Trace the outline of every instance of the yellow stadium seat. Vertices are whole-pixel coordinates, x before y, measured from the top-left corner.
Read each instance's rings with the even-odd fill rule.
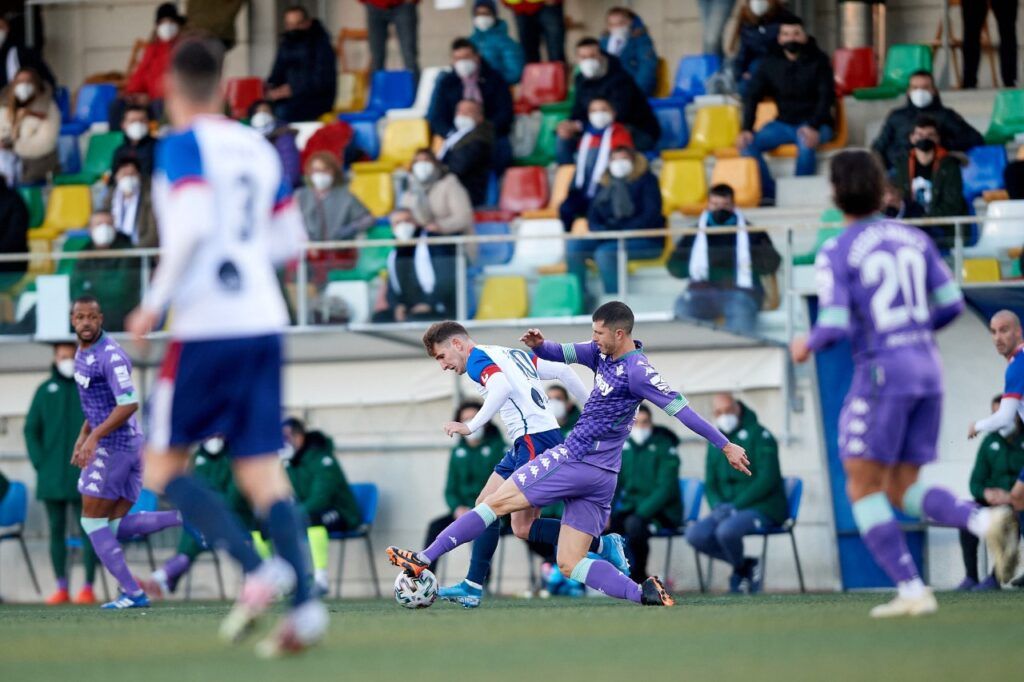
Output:
[[[966,259],[963,264],[963,279],[965,283],[999,282],[1001,279],[1000,269],[998,260],[993,258],[976,258],[972,259]]]
[[[833,139],[819,146],[817,151],[824,152],[842,149],[848,145],[848,130],[843,101],[840,97],[836,102],[835,113],[836,123]],[[772,156],[788,158],[795,158],[798,150],[796,144],[785,144],[769,152]],[[775,118],[778,114],[774,102],[769,103],[774,110],[773,115],[765,123]],[[757,109],[760,115],[761,108],[767,102],[762,102]],[[755,130],[760,129],[755,123]]]
[[[738,157],[734,158],[718,158],[712,172],[711,185],[726,184],[732,187],[735,193],[735,202],[737,206],[748,208],[759,206],[761,199],[761,184],[759,170],[755,159],[747,157]]]
[[[362,72],[342,72],[338,74],[337,87],[337,93],[334,105],[335,112],[346,112],[361,111],[366,105],[366,85],[367,75]]]
[[[676,211],[691,215],[699,214],[704,208],[707,196],[707,184],[705,176],[703,159],[665,159],[659,181],[663,200],[663,213],[667,216]]]
[[[394,166],[408,166],[411,162],[415,153],[418,149],[431,147],[431,137],[428,123],[423,119],[401,119],[388,121],[384,130],[379,158],[379,163],[388,163]]]
[[[53,240],[69,229],[83,228],[88,225],[91,212],[91,198],[89,187],[85,185],[64,185],[53,187],[48,198],[44,222],[39,228],[29,230],[29,239]]]
[[[50,258],[51,250],[50,239],[40,239],[31,234],[35,231],[29,230],[31,238],[28,241],[29,249],[29,253],[38,256],[45,256],[41,258],[33,258],[28,265],[27,273],[33,276],[51,274],[55,271],[54,261]]]
[[[664,269],[671,255],[674,245],[671,239],[671,235],[666,233],[664,250],[661,255],[656,258],[650,259],[643,259],[629,260],[627,266],[629,274],[634,274],[638,271],[643,269],[654,268]]]
[[[475,320],[517,319],[527,317],[529,307],[526,279],[520,276],[492,276],[485,280],[477,308]]]
[[[373,170],[361,171],[357,170],[353,174],[348,188],[367,208],[376,217],[386,216],[392,209],[394,205],[394,188],[390,172]]]
[[[521,217],[525,219],[544,218],[557,218],[559,214],[559,208],[567,196],[575,176],[575,164],[565,164],[559,166],[556,170],[552,186],[550,198],[547,206],[542,209],[530,210],[522,212]]]
[[[701,107],[697,111],[688,146],[681,150],[667,150],[661,153],[664,159],[694,158],[702,158],[721,149],[734,148],[737,137],[740,131],[740,111],[737,106],[725,104]]]
[[[659,56],[656,71],[656,79],[655,90],[653,96],[656,98],[666,98],[671,95],[672,87],[672,83],[669,65],[664,58]]]

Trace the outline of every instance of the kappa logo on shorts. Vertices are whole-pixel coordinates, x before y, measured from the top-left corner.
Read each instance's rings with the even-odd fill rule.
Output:
[[[562,450],[555,450],[551,452],[551,458],[556,462],[558,462],[560,458],[564,453],[564,451]]]
[[[853,414],[860,415],[864,415],[869,412],[870,408],[867,402],[861,398],[855,398],[850,405],[850,409]]]
[[[849,441],[846,447],[849,452],[853,454],[862,454],[866,449],[866,444],[862,440],[858,438],[854,438]]]
[[[535,465],[531,465],[530,467],[530,471],[535,478],[539,475],[540,468]]]
[[[517,475],[517,476],[520,482],[520,484],[525,484],[527,479],[526,475],[521,473]]]
[[[542,457],[539,461],[544,466],[545,470],[549,469],[550,465],[550,464],[547,458]]]
[[[90,492],[94,492],[99,493],[100,491],[99,487],[94,483],[90,483],[84,488]]]
[[[849,432],[858,435],[863,435],[866,431],[866,424],[863,420],[854,418],[850,421],[847,427]]]
[[[105,468],[106,465],[104,464],[102,460],[96,459],[93,464],[96,468],[101,469]]]
[[[108,453],[106,449],[102,447],[98,447],[96,451],[96,455],[99,456],[104,457],[108,456]]]

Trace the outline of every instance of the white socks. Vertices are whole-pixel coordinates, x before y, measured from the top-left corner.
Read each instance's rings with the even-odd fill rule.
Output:
[[[976,536],[980,537],[984,537],[991,525],[991,516],[992,512],[990,508],[980,507],[972,512],[967,523],[967,529]]]
[[[917,599],[921,597],[925,594],[925,586],[923,582],[919,577],[909,581],[905,581],[898,584],[898,593],[901,598],[908,599]]]

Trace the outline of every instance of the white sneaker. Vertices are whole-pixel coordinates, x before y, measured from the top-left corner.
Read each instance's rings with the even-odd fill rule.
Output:
[[[1006,583],[1012,579],[1017,567],[1019,555],[1019,529],[1016,515],[1009,506],[1002,506],[991,509],[990,524],[984,538],[989,550],[993,554],[995,574],[1000,583]]]
[[[294,572],[290,565],[279,557],[272,557],[264,562],[256,571],[246,577],[240,597],[220,627],[220,635],[222,639],[234,643],[239,642],[253,630],[258,619],[276,599],[294,589],[296,580]]]
[[[938,604],[930,587],[926,587],[920,596],[913,598],[898,596],[888,603],[874,607],[870,612],[871,618],[885,618],[928,615],[934,613],[938,610]]]
[[[329,621],[328,611],[322,602],[315,600],[309,600],[287,614],[272,634],[258,644],[256,648],[257,655],[263,658],[275,658],[288,654],[299,653],[319,642],[326,633]]]

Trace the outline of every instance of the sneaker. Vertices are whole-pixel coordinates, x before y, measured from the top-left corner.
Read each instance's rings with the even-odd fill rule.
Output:
[[[938,605],[931,587],[926,587],[920,596],[915,598],[906,598],[899,595],[888,603],[874,607],[870,612],[871,618],[887,618],[908,616],[915,617],[935,613],[938,609]]]
[[[45,600],[44,604],[51,606],[65,604],[71,602],[69,593],[67,589],[58,589]]]
[[[760,560],[756,559],[748,559],[747,576],[745,582],[746,594],[757,594],[761,592],[763,588],[763,572]]]
[[[282,620],[274,632],[256,646],[256,654],[262,658],[276,658],[286,655],[299,653],[321,641],[326,633],[329,620],[328,611],[321,601],[312,599],[291,610]]]
[[[968,576],[963,579],[954,590],[958,591],[970,591],[977,587],[978,583],[976,580]]]
[[[972,591],[987,591],[1000,590],[1002,585],[997,580],[994,575],[990,574],[985,580],[975,586]]]
[[[325,582],[317,580],[315,579],[310,591],[311,596],[315,599],[322,599],[327,597],[330,590],[329,585]]]
[[[734,570],[730,576],[729,581],[729,594],[742,594],[743,592],[742,588],[745,577],[742,572]]]
[[[409,550],[404,550],[394,546],[390,546],[385,550],[390,563],[402,569],[411,577],[418,577],[422,571],[426,569],[429,565],[421,560],[417,555],[417,553]]]
[[[667,591],[659,578],[655,576],[650,576],[642,584],[642,589],[641,604],[646,605],[669,606],[675,606],[675,601]]]
[[[625,541],[622,535],[616,533],[607,535],[602,538],[602,550],[599,554],[600,558],[605,560],[612,564],[618,571],[628,576],[630,571],[630,565],[626,553]]]
[[[466,608],[474,608],[479,607],[482,597],[482,588],[477,588],[470,585],[465,579],[459,583],[455,585],[447,587],[443,587],[438,590],[438,597],[446,601],[459,604]]]
[[[290,565],[278,557],[273,557],[265,562],[254,572],[246,576],[240,597],[220,626],[220,637],[226,641],[234,643],[239,642],[251,633],[260,617],[276,599],[294,589],[296,580],[294,572]]]
[[[144,591],[134,596],[128,595],[122,592],[118,598],[101,606],[102,609],[109,610],[119,610],[135,608],[146,608],[151,605],[147,596]]]
[[[564,585],[567,581],[557,566],[551,565],[547,572],[545,583],[545,588],[550,595],[561,595]]]
[[[82,587],[72,602],[77,605],[94,605],[97,603],[92,586],[90,584]]]
[[[994,557],[995,575],[1000,583],[1010,581],[1016,570],[1018,561],[1019,539],[1019,527],[1016,515],[1009,506],[1002,506],[991,509],[991,522],[985,538],[989,550]]]

